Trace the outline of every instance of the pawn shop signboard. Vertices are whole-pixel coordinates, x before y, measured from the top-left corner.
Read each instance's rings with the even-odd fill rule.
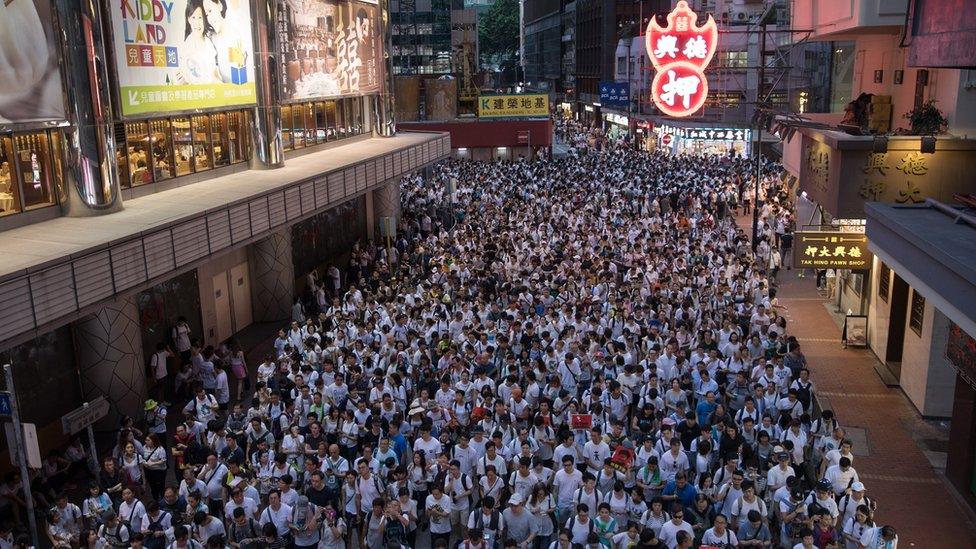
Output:
[[[671,117],[687,117],[701,109],[705,103],[708,92],[708,84],[704,72],[716,50],[718,35],[717,24],[710,14],[702,26],[697,25],[698,15],[689,8],[686,1],[680,0],[667,17],[668,26],[662,27],[652,17],[645,34],[645,49],[656,71],[651,87],[652,100],[660,111]]]
[[[794,268],[870,270],[873,257],[868,248],[868,240],[866,234],[860,233],[829,231],[811,231],[807,232],[796,232],[793,246],[794,252]]]

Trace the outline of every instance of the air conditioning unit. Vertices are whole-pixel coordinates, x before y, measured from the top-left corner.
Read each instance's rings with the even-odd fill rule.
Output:
[[[749,22],[757,16],[756,10],[740,6],[734,6],[729,12],[729,21],[734,24],[739,23],[743,24]]]

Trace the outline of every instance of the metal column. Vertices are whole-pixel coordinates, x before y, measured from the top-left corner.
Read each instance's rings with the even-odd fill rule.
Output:
[[[64,215],[80,217],[101,215],[122,210],[122,201],[117,170],[111,99],[113,95],[108,76],[108,60],[103,39],[105,35],[98,2],[80,2],[76,0],[56,0],[54,9],[60,26],[59,38],[61,45],[63,61],[61,69],[64,77],[66,106],[71,126],[64,128],[65,196],[61,205]]]
[[[380,0],[379,4],[381,20],[380,32],[383,40],[383,79],[384,83],[379,94],[374,97],[374,135],[385,137],[393,137],[396,133],[394,90],[392,54],[392,26],[390,18],[390,0]]]
[[[280,97],[280,86],[281,70],[277,37],[275,27],[279,4],[278,0],[252,0],[254,56],[257,104],[254,109],[252,129],[252,153],[250,164],[251,169],[270,169],[283,167],[284,163],[281,129]]]

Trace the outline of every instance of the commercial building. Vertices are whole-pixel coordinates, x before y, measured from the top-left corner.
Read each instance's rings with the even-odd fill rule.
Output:
[[[452,26],[452,12],[464,9],[463,0],[390,0],[390,15],[392,26],[392,61],[395,75],[449,74],[453,71]]]
[[[566,2],[562,0],[526,0],[523,4],[524,31],[522,39],[523,49],[524,85],[529,90],[537,92],[548,92],[554,98],[556,94],[565,92],[565,84],[562,77],[563,41],[563,14]]]
[[[0,358],[12,364],[23,421],[36,424],[43,449],[63,442],[59,417],[99,394],[112,402],[111,423],[123,415],[138,415],[147,392],[146,366],[158,343],[167,342],[178,317],[185,317],[192,336],[206,345],[223,343],[253,322],[280,322],[290,318],[292,305],[309,271],[339,260],[353,242],[374,236],[380,217],[398,216],[398,177],[449,156],[449,136],[436,133],[396,133],[390,84],[391,70],[383,55],[390,45],[386,2],[351,1],[255,2],[203,2],[201,7],[161,19],[119,0],[87,2],[31,1],[17,4],[36,25],[24,39],[42,45],[29,57],[0,54],[26,80],[0,84],[0,303],[5,321],[0,328]],[[106,63],[89,63],[91,55]]]
[[[976,211],[973,207],[950,206],[930,200],[925,203],[908,206],[872,203],[866,205],[867,234],[874,257],[868,324],[871,348],[880,358],[899,359],[898,384],[921,412],[951,419],[946,476],[970,504],[976,506],[976,384],[976,310]]]
[[[864,227],[873,256],[870,270],[839,270],[832,309],[860,317],[865,324],[865,343],[879,360],[877,372],[889,386],[899,386],[924,418],[952,418],[947,475],[971,505],[976,501],[972,467],[976,448],[972,432],[974,410],[972,365],[974,293],[972,209],[954,206],[976,190],[969,168],[976,159],[976,141],[968,138],[976,128],[976,97],[969,70],[976,65],[971,52],[951,45],[976,40],[976,28],[966,28],[966,21],[947,21],[941,15],[953,9],[945,3],[919,3],[907,18],[908,1],[861,0],[849,3],[809,1],[793,2],[793,27],[811,29],[811,39],[831,44],[829,110],[780,118],[784,166],[797,181],[798,230]],[[907,118],[907,112],[935,105],[945,118],[927,126]]]
[[[765,28],[765,72],[762,92],[770,108],[801,112],[823,110],[827,106],[822,102],[824,83],[829,81],[826,59],[828,44],[797,39],[803,35],[790,33],[792,2],[784,0],[691,0],[687,3],[698,15],[698,25],[704,24],[710,15],[716,22],[719,34],[715,54],[705,73],[708,86],[708,96],[702,108],[689,117],[687,122],[678,122],[690,128],[732,128],[743,131],[754,126],[753,121],[763,41],[761,29]],[[674,124],[674,120],[660,114],[653,103],[650,90],[656,72],[648,57],[645,38],[648,16],[646,11],[642,13],[644,24],[634,28],[635,32],[621,35],[616,44],[613,81],[630,83],[630,105],[608,109],[604,104],[601,112],[618,115],[625,114],[635,121],[646,121],[650,127],[662,123]],[[652,6],[659,24],[666,25],[664,17],[676,2],[665,2],[663,6]],[[670,148],[660,141],[664,133],[656,132],[656,141],[647,144]],[[700,150],[714,148],[718,143],[695,143]]]

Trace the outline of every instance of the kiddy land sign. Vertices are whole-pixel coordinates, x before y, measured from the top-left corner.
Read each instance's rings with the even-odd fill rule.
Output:
[[[818,231],[813,232],[795,232],[796,239],[794,246],[794,266],[798,268],[866,270],[871,269],[872,255],[868,248],[868,240],[866,235],[861,233]]]
[[[697,25],[697,14],[690,9],[685,1],[681,0],[667,17],[668,24],[666,28],[660,27],[655,18],[651,19],[645,34],[645,47],[649,57],[657,72],[652,82],[651,93],[653,101],[660,111],[672,117],[686,117],[696,112],[704,105],[709,90],[704,72],[716,49],[718,33],[714,19],[709,15],[707,22],[701,26]]]

